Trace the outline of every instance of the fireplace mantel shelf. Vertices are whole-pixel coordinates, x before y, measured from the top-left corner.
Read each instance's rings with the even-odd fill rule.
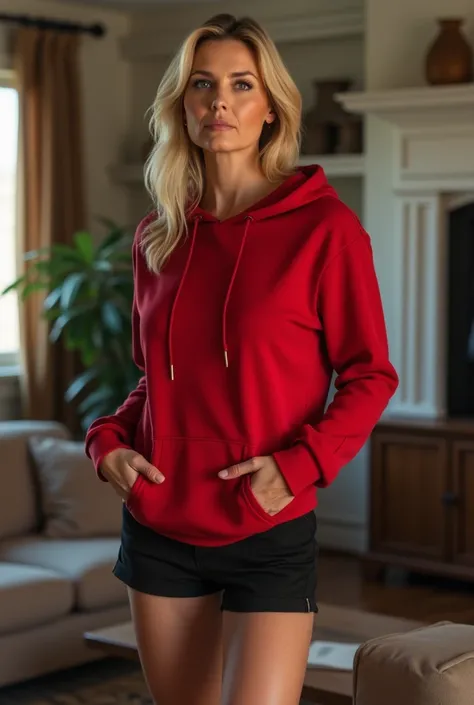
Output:
[[[474,84],[469,83],[455,86],[440,86],[416,87],[369,92],[350,92],[337,94],[336,98],[350,112],[360,114],[373,115],[388,121],[400,128],[441,127],[445,128],[449,125],[459,127],[472,127],[474,123]]]

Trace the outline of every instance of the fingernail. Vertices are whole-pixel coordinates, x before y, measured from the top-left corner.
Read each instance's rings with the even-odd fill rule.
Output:
[[[218,473],[219,477],[223,478],[227,478],[229,474],[227,470],[223,470]]]
[[[153,477],[153,480],[158,483],[162,483],[164,480],[165,479],[163,475],[157,474],[156,473]]]

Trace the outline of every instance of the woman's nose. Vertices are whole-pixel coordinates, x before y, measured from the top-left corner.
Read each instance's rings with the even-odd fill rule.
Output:
[[[215,111],[219,110],[220,109],[226,109],[227,107],[227,102],[222,94],[217,94],[214,98],[211,105],[211,109]]]

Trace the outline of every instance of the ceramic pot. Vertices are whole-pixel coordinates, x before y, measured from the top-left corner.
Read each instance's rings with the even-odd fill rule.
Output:
[[[464,83],[473,81],[473,51],[462,30],[463,19],[438,19],[440,27],[438,35],[429,49],[426,58],[426,80],[433,85],[444,85]]]

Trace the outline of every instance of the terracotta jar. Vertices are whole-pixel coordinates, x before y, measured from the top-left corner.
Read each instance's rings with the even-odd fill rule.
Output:
[[[454,19],[442,19],[438,20],[440,27],[439,34],[431,46],[426,57],[426,80],[433,85],[443,85],[465,83],[473,80],[473,52],[461,29],[464,20]]]

